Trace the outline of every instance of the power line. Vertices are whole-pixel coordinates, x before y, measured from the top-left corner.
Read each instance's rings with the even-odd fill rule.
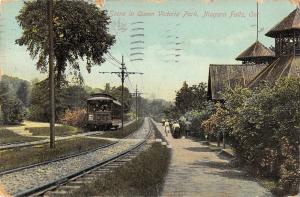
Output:
[[[107,55],[107,56],[106,60],[111,64],[117,67],[118,68],[119,68],[119,64],[118,66],[115,62],[112,61],[114,61],[111,57]]]
[[[121,98],[122,102],[121,100],[122,106],[121,112],[122,120],[122,131],[124,131],[124,86],[125,78],[129,77],[129,75],[138,74],[142,75],[143,74],[145,73],[137,72],[128,72],[126,67],[125,66],[124,60],[124,56],[122,56],[121,68],[119,69],[122,71],[118,72],[98,72],[101,74],[114,74],[118,75],[121,79],[122,87],[122,96]]]
[[[121,65],[122,63],[109,52],[108,51],[108,56],[109,56],[117,63]]]
[[[135,111],[136,115],[136,121],[138,121],[139,117],[138,113],[139,115],[139,110],[140,106],[139,108],[140,101],[139,103],[139,98],[143,93],[138,91],[137,85],[136,84],[136,89],[134,93],[131,93],[132,96],[135,96],[136,102],[135,108],[136,112]]]

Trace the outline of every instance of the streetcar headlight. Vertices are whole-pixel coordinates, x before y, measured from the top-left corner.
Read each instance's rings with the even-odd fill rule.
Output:
[[[93,121],[94,120],[94,116],[90,114],[88,117],[89,122],[90,121]]]

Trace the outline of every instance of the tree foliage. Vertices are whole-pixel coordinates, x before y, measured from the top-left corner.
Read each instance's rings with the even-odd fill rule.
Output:
[[[129,112],[129,111],[131,108],[132,102],[133,102],[131,94],[128,88],[126,87],[124,87],[124,108],[125,112]],[[107,94],[109,94],[115,98],[119,101],[121,102],[122,98],[122,87],[120,86],[116,87],[113,87],[111,88],[109,93]]]
[[[25,107],[28,107],[30,103],[30,86],[29,82],[25,81],[21,81],[16,93],[17,98],[22,102]]]
[[[22,102],[19,100],[11,89],[8,81],[0,81],[0,123],[5,124],[19,124],[24,120],[26,113],[25,115],[25,110]]]
[[[99,65],[105,61],[103,56],[115,42],[115,38],[108,33],[108,27],[110,20],[105,11],[100,10],[95,5],[85,1],[77,0],[72,1],[68,0],[56,0],[54,3],[54,15],[53,19],[54,29],[54,51],[56,66],[55,68],[58,81],[60,80],[69,64],[73,74],[81,79],[80,71],[79,60],[86,60],[86,69],[90,72],[93,65]],[[48,58],[48,30],[47,7],[47,0],[35,0],[31,1],[26,1],[17,18],[19,24],[23,31],[21,37],[15,41],[21,46],[27,46],[27,49],[33,59],[37,59],[36,65],[38,70],[45,72],[47,71]]]
[[[225,95],[226,100],[225,107],[217,107],[216,113],[203,125],[209,131],[213,133],[222,130],[226,132],[230,137],[230,142],[238,157],[251,165],[254,174],[259,176],[270,177],[278,181],[277,189],[283,194],[288,193],[297,193],[299,188],[299,137],[300,133],[299,129],[300,123],[300,79],[281,79],[275,85],[263,84],[258,88],[252,91],[245,88],[237,88],[233,90],[229,90]]]
[[[175,100],[175,105],[179,113],[184,114],[189,111],[196,110],[198,111],[203,109],[207,100],[207,86],[205,83],[201,83],[197,85],[187,86],[189,85],[185,82],[184,81],[182,88],[177,92]]]

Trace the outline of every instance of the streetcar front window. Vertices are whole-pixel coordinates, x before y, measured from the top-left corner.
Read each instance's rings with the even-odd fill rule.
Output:
[[[110,112],[111,110],[111,106],[110,108],[111,104],[110,103],[101,101],[89,101],[88,104],[88,111],[91,112]]]

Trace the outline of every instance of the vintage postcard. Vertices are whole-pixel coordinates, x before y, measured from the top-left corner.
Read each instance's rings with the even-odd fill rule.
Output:
[[[300,196],[300,0],[47,0],[0,0],[0,197],[17,196],[126,196],[201,197],[247,197]]]

